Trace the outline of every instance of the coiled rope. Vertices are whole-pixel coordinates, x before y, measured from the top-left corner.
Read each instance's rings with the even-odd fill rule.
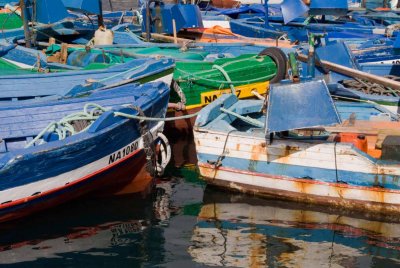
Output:
[[[58,136],[59,140],[62,140],[69,136],[74,135],[78,133],[73,126],[73,122],[80,121],[84,121],[89,123],[82,131],[84,131],[90,127],[91,123],[98,119],[101,114],[109,109],[101,106],[95,103],[88,103],[84,105],[83,111],[71,114],[66,116],[57,122],[52,122],[45,128],[32,140],[24,148],[29,148],[45,135],[48,132],[55,132]],[[42,144],[44,142],[43,140],[38,144]],[[90,110],[89,109],[90,107],[94,107]]]

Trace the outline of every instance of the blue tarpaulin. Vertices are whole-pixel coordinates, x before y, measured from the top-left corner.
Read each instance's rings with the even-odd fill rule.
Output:
[[[49,24],[60,21],[64,19],[69,16],[69,15],[66,9],[63,4],[60,0],[37,0],[35,1],[36,5],[36,21],[41,23],[48,24]]]
[[[253,4],[249,5],[241,5],[240,7],[236,8],[219,8],[211,6],[207,7],[207,11],[217,11],[219,15],[225,15],[229,16],[236,17],[240,14],[248,13],[265,14],[265,7],[261,4]],[[274,16],[282,15],[281,14],[280,5],[269,5],[268,12],[269,10],[269,15]]]
[[[346,15],[348,11],[348,1],[346,0],[312,0],[310,4],[310,12],[309,10],[310,15],[336,15],[334,16]]]
[[[303,15],[308,12],[309,8],[304,4],[302,0],[284,0],[282,4],[281,5],[282,17],[283,15],[284,23],[286,24],[292,21],[297,18],[301,17]]]
[[[63,3],[65,7],[71,10],[85,13],[101,15],[102,11],[101,4],[100,0],[62,0]]]
[[[329,92],[328,88],[323,80],[318,80],[294,84],[270,85],[269,100],[266,121],[266,131],[267,133],[314,127],[321,126],[326,126],[336,124],[341,122],[335,106]]]

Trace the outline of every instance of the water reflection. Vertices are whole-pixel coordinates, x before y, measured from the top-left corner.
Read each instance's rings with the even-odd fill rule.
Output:
[[[174,169],[170,177],[163,180],[156,180],[154,188],[149,192],[147,188],[140,194],[123,194],[115,196],[89,197],[65,204],[56,208],[39,213],[16,221],[0,224],[0,266],[6,265],[13,267],[42,267],[46,265],[56,267],[145,267],[163,266],[202,267],[193,262],[186,249],[190,246],[190,238],[200,209],[203,196],[204,185],[198,178],[195,166],[182,169]],[[123,190],[119,193],[132,192]]]
[[[273,201],[237,194],[231,194],[213,189],[207,187],[204,197],[204,203],[198,216],[198,222],[193,231],[192,244],[188,250],[194,261],[202,264],[216,266],[251,267],[391,267],[400,265],[400,225],[398,219],[389,218],[383,219],[375,219],[370,215],[357,215],[340,211],[328,211],[324,207],[306,206],[289,202]]]
[[[324,207],[307,206],[289,202],[279,202],[224,192],[211,188],[204,189],[204,184],[198,178],[195,167],[177,170],[168,180],[157,181],[155,189],[146,198],[131,194],[111,197],[81,199],[21,220],[0,225],[0,265],[23,267],[42,267],[46,265],[54,267],[156,267],[207,267],[218,266],[241,267],[392,267],[400,265],[400,220],[391,218],[375,220],[372,215],[357,215],[340,211],[329,211]]]
[[[9,264],[20,266],[36,266],[41,267],[45,265],[62,266],[95,266],[100,264],[106,267],[128,266],[135,267],[140,266],[144,263],[155,264],[162,262],[162,250],[163,244],[152,241],[163,241],[163,232],[159,222],[167,220],[160,211],[169,210],[161,206],[168,205],[168,201],[158,202],[156,200],[163,200],[165,193],[156,190],[153,194],[143,197],[139,195],[127,195],[97,198],[91,198],[81,199],[30,217],[0,225],[0,265]]]

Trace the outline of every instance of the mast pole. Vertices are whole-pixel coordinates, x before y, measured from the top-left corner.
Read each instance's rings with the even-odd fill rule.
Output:
[[[269,16],[268,12],[269,12],[268,4],[268,0],[264,0],[265,15],[264,20],[265,20],[264,23],[265,28],[269,28]]]
[[[98,26],[101,27],[99,26],[104,26],[103,13],[102,5],[102,1],[100,0],[98,0],[99,7],[100,11],[100,14],[98,16]]]
[[[24,36],[25,42],[25,46],[28,48],[32,47],[31,46],[31,39],[28,22],[27,17],[28,19],[28,9],[27,11],[25,0],[20,0],[19,3],[21,10],[21,17],[23,21]]]

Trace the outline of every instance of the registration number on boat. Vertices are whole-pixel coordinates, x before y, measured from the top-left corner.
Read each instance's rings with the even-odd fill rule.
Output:
[[[122,149],[110,155],[109,160],[109,164],[111,164],[131,154],[137,150],[138,149],[139,141],[135,141],[133,142]]]
[[[254,97],[252,91],[256,91],[261,94],[265,93],[270,83],[266,82],[261,82],[259,83],[252,84],[250,85],[246,85],[235,87],[236,94],[238,98],[247,98]],[[231,93],[231,89],[221,89],[223,90],[218,90],[207,92],[201,93],[201,103],[202,105],[206,105],[210,103],[215,100],[223,94]]]

